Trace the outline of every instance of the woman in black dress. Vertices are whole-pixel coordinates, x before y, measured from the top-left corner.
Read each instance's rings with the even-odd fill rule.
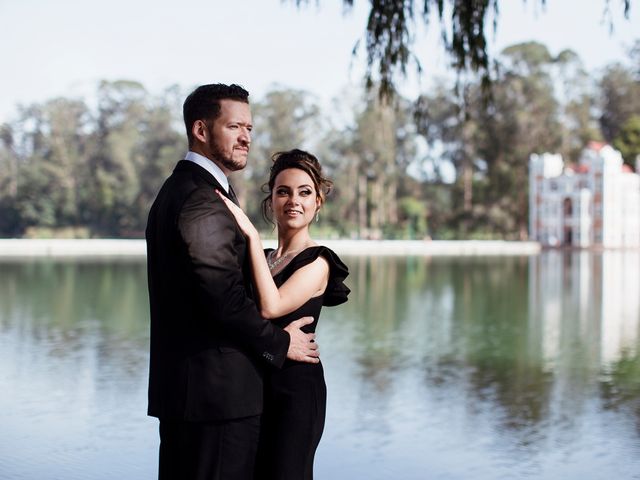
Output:
[[[274,155],[268,184],[269,194],[263,201],[263,213],[268,217],[270,212],[277,226],[278,244],[276,249],[264,250],[257,231],[241,209],[221,195],[248,239],[257,303],[264,317],[272,320],[282,327],[303,316],[312,316],[314,321],[302,329],[314,333],[322,305],[333,306],[346,302],[349,290],[343,283],[349,270],[332,250],[316,244],[310,237],[309,226],[317,216],[332,183],[324,177],[318,160],[312,154],[296,149]],[[326,408],[326,388],[322,365],[296,362],[287,360],[281,370],[272,370],[265,373],[264,410],[262,415],[261,434],[254,478],[258,480],[304,480],[313,478],[313,459],[323,431]]]

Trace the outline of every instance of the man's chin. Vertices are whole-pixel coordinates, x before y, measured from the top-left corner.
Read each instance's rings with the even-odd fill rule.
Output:
[[[243,169],[246,167],[247,161],[246,157],[245,157],[241,159],[237,159],[229,160],[224,162],[224,166],[227,170],[232,171],[238,171]]]

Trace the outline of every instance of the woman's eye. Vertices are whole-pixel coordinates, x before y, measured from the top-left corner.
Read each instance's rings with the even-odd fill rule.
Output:
[[[311,194],[312,192],[309,190],[303,190],[305,191],[301,191],[301,195],[307,196]]]

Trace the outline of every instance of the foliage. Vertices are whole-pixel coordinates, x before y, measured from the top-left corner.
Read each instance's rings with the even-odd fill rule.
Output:
[[[622,127],[618,136],[614,139],[613,146],[620,151],[626,163],[634,167],[636,167],[640,162],[640,115],[632,115]]]
[[[152,99],[141,85],[134,81],[101,82],[97,91],[98,109],[93,113],[83,101],[59,98],[20,109],[17,121],[2,126],[0,152],[0,233],[4,235],[21,235],[28,231],[46,231],[51,228],[64,232],[74,231],[83,232],[90,231],[92,236],[141,236],[144,229],[148,208],[160,184],[183,153],[185,140],[174,129],[174,108],[165,103],[170,96],[171,88],[162,99]]]
[[[469,71],[479,75],[485,88],[490,84],[490,60],[487,50],[486,25],[491,23],[494,31],[497,27],[499,12],[499,0],[424,0],[420,2],[413,0],[372,0],[365,33],[367,60],[366,82],[368,88],[377,86],[381,95],[386,98],[393,97],[398,76],[406,76],[407,67],[413,62],[420,74],[422,70],[421,61],[413,54],[413,44],[415,37],[416,17],[428,28],[433,16],[437,15],[444,45],[452,59],[452,65],[458,72]],[[624,15],[628,18],[631,0],[624,0]],[[347,10],[353,7],[353,0],[342,0]],[[297,6],[309,3],[309,0],[294,0]],[[609,14],[609,0],[605,0],[605,14]],[[545,5],[547,0],[538,0],[541,5]],[[357,44],[354,53],[359,48]]]
[[[640,42],[630,52],[631,66],[610,65],[597,80],[586,72],[576,54],[566,50],[554,56],[543,44],[529,42],[507,47],[492,67],[493,85],[491,102],[484,97],[482,77],[469,80],[461,97],[453,84],[440,81],[414,103],[397,95],[393,102],[380,101],[378,89],[344,92],[327,111],[307,92],[277,86],[252,104],[254,120],[253,144],[248,167],[231,178],[248,215],[272,237],[273,229],[260,220],[261,185],[266,182],[273,152],[300,147],[315,153],[335,186],[313,227],[315,236],[363,238],[522,239],[527,237],[528,195],[528,160],[531,153],[560,151],[571,162],[590,140],[603,138],[621,150],[627,163],[633,163],[640,150]],[[44,235],[142,237],[149,207],[160,186],[187,148],[179,109],[185,94],[175,85],[154,98],[137,82],[117,81],[98,84],[95,108],[79,99],[59,98],[19,108],[15,120],[0,126],[0,235],[40,237]]]
[[[601,95],[600,103],[601,107],[600,123],[604,138],[620,150],[626,163],[635,167],[636,157],[640,152],[640,64],[640,40],[637,40],[628,53],[632,63],[631,69],[620,64],[615,64],[608,67],[600,81]]]

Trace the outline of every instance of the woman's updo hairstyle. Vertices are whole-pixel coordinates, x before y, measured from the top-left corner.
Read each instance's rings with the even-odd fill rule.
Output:
[[[305,151],[298,149],[275,153],[272,157],[272,163],[269,179],[262,187],[262,191],[269,194],[262,201],[262,216],[269,222],[274,223],[269,215],[271,202],[271,198],[275,184],[276,177],[284,170],[292,168],[300,169],[308,174],[311,178],[321,204],[325,201],[326,195],[330,193],[333,185],[332,181],[322,175],[322,168],[317,158],[313,155]]]

